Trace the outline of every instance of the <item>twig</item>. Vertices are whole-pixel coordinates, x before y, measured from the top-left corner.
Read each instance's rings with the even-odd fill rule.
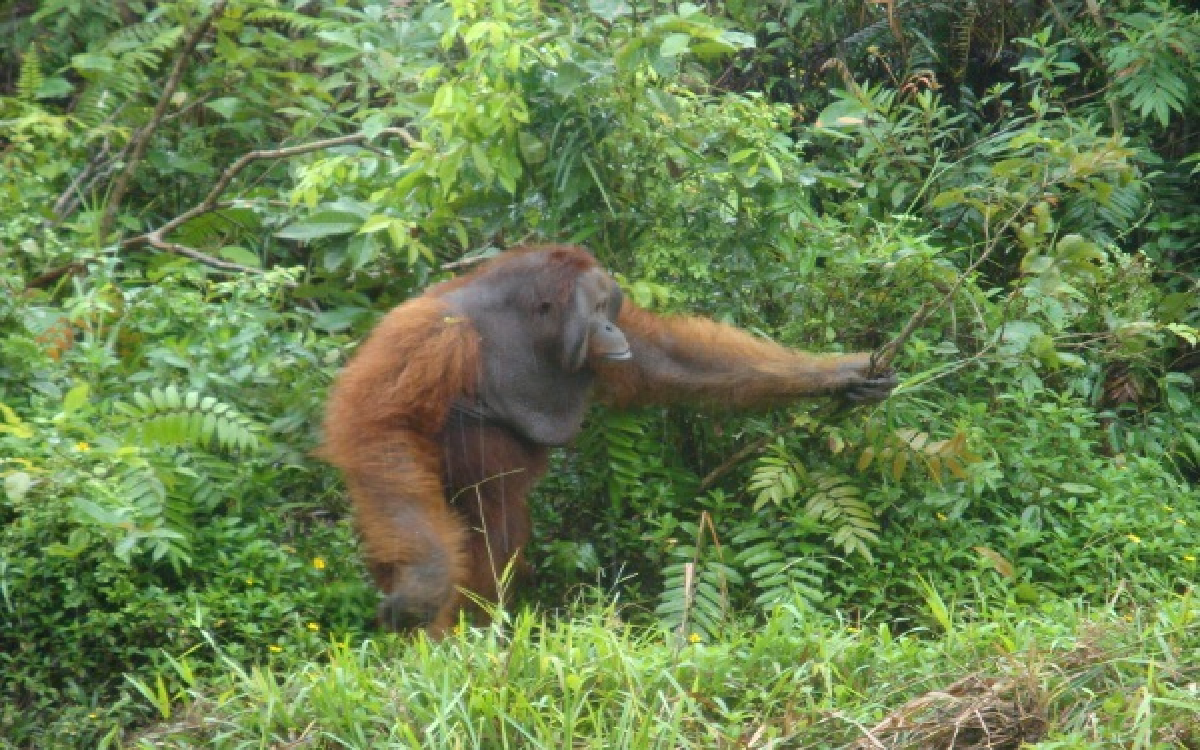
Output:
[[[918,308],[898,335],[878,349],[872,354],[868,370],[868,378],[874,378],[889,370],[892,362],[899,351],[919,325],[925,320],[935,307],[934,303],[930,301],[924,301]]]
[[[440,266],[441,270],[452,271],[471,267],[490,259],[491,256],[472,256],[445,263]]]
[[[55,217],[50,226],[56,226],[62,223],[75,209],[79,203],[79,196],[84,193],[86,184],[90,183],[97,176],[106,172],[105,167],[111,168],[112,163],[108,158],[111,145],[110,140],[106,137],[102,142],[95,156],[76,174],[67,187],[56,200],[51,210],[51,214]]]
[[[85,165],[57,199],[52,209],[52,219],[47,220],[51,227],[56,228],[75,212],[84,195],[91,193],[94,187],[100,180],[105,179],[121,164],[125,163],[129,152],[133,145],[131,141],[127,141],[115,155],[111,155],[112,142],[109,136],[105,135],[96,153]],[[102,127],[111,127],[127,106],[127,102],[122,102],[108,113],[101,124]]]
[[[130,156],[124,169],[115,182],[100,223],[101,237],[107,237],[113,226],[118,211],[152,136],[161,123],[180,83],[188,63],[201,39],[207,32],[216,18],[223,14],[228,0],[216,0],[210,12],[186,38],[176,57],[173,67],[149,121],[135,136]]]
[[[152,231],[122,241],[122,247],[130,248],[148,245],[193,259],[217,269],[250,273],[261,273],[261,269],[221,260],[194,249],[167,241],[164,236],[193,219],[231,204],[218,200],[238,174],[255,161],[287,158],[333,147],[357,143],[368,140],[371,136],[362,132],[283,148],[252,151],[244,154],[223,171],[215,184],[201,202]],[[405,128],[385,128],[379,133],[398,136],[410,147],[417,141]]]
[[[40,289],[47,288],[56,283],[61,279],[69,275],[81,275],[86,271],[86,267],[84,263],[80,262],[72,262],[67,264],[47,271],[30,280],[25,285],[26,289]]]
[[[724,476],[730,472],[744,460],[764,449],[779,437],[795,427],[794,422],[788,422],[776,428],[766,435],[760,437],[740,449],[720,464],[705,476],[698,487],[698,492],[704,493],[714,485]]]

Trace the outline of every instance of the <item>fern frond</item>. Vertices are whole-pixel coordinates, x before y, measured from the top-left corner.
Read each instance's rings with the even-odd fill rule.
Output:
[[[44,80],[44,76],[41,66],[40,57],[36,47],[31,44],[23,56],[16,84],[17,99],[24,102],[31,102],[35,100],[38,92]]]
[[[961,9],[961,14],[953,23],[952,69],[955,80],[960,82],[965,79],[970,58],[970,53],[974,29],[979,10],[976,2],[968,1]]]
[[[818,480],[818,491],[810,497],[805,509],[807,514],[816,519],[835,525],[831,539],[848,554],[859,553],[868,560],[873,560],[869,546],[878,541],[879,526],[873,510],[861,497],[861,490],[845,475],[825,475]]]
[[[296,31],[311,33],[334,29],[341,25],[338,21],[326,18],[316,17],[280,8],[259,8],[246,13],[247,20],[255,23],[272,24],[286,27]]]
[[[129,436],[143,444],[153,446],[216,447],[225,451],[255,451],[261,447],[261,426],[213,397],[193,392],[182,394],[173,385],[163,389],[156,388],[147,393],[139,392],[133,393],[133,403],[117,402],[114,406],[117,413],[126,419]]]
[[[147,67],[156,66],[162,58],[162,53],[171,50],[176,46],[184,31],[183,26],[162,22],[147,22],[124,27],[115,32],[106,43],[105,48],[110,52],[122,56],[126,63],[140,61]]]
[[[1183,115],[1200,90],[1200,76],[1195,72],[1200,59],[1200,24],[1173,8],[1164,7],[1155,13],[1117,13],[1112,17],[1122,24],[1119,30],[1124,38],[1105,52],[1106,63],[1114,91],[1122,98],[1145,120],[1156,120],[1163,129],[1169,125],[1172,115]]]
[[[793,458],[781,441],[772,447],[770,453],[759,458],[746,488],[756,494],[755,510],[758,511],[767,505],[782,506],[789,500],[797,495],[803,478],[803,466]]]
[[[703,513],[699,523],[682,524],[681,530],[693,538],[694,543],[678,545],[669,552],[673,561],[664,569],[664,587],[656,613],[663,623],[677,633],[682,642],[699,638],[710,638],[720,631],[730,618],[729,584],[740,585],[743,579],[735,569],[725,562],[723,549],[716,539],[716,532],[708,513]]]
[[[756,605],[765,608],[799,600],[813,609],[824,599],[823,584],[828,574],[827,566],[811,556],[796,553],[795,546],[776,530],[752,524],[733,536],[730,544],[736,551],[735,562],[740,569],[748,574],[758,594],[755,600]]]
[[[192,519],[193,507],[189,499],[172,492],[166,482],[176,480],[174,467],[157,468],[148,463],[128,465],[118,478],[120,496],[137,510],[138,528],[118,543],[117,554],[123,553],[122,546],[127,546],[131,550],[136,546],[146,547],[153,561],[167,560],[177,571],[191,560],[191,539],[196,532]]]

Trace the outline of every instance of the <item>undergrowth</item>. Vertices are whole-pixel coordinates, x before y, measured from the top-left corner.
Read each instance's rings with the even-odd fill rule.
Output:
[[[224,665],[222,675],[199,681],[191,668],[195,654],[180,654],[153,680],[135,684],[160,713],[158,723],[133,734],[110,731],[105,744],[132,747],[496,748],[995,747],[1085,748],[1117,744],[1140,748],[1200,746],[1200,604],[1189,593],[1146,609],[1121,598],[1101,607],[1063,601],[1037,608],[946,603],[929,588],[930,628],[899,632],[884,623],[860,629],[844,621],[811,615],[791,604],[779,605],[761,625],[736,627],[711,641],[632,626],[613,608],[591,608],[568,620],[523,613],[504,625],[462,632],[439,644],[390,637],[353,643],[332,642],[320,660],[309,661],[281,652],[255,665],[224,656],[219,641],[207,640]]]

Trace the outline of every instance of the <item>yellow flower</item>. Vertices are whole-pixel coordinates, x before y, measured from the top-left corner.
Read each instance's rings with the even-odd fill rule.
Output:
[[[1134,534],[1130,533],[1125,536],[1132,542],[1136,544],[1141,542],[1141,538]]]
[[[1196,559],[1196,555],[1187,554],[1183,555],[1183,560],[1190,562],[1195,562],[1197,558]]]
[[[1171,512],[1174,510],[1173,507],[1164,504],[1163,506],[1162,504],[1162,509],[1167,512]]]
[[[1180,525],[1186,525],[1187,523],[1186,519],[1176,519],[1176,523]]]
[[[306,627],[311,631],[315,632],[319,631],[320,627],[318,623],[314,622],[308,622]]]
[[[688,637],[689,643],[694,644],[700,643],[703,640],[701,635],[697,633],[691,633]]]
[[[943,513],[939,511],[936,515],[939,521],[945,521],[947,520],[947,516]]]
[[[283,651],[283,648],[274,644],[268,646],[269,650],[274,653],[279,653]]]
[[[313,567],[318,570],[323,570],[326,566],[325,560],[321,557],[314,557],[312,561]]]
[[[76,450],[80,452],[85,452],[90,450],[90,445],[85,441],[81,441],[75,444]]]
[[[98,714],[94,713],[89,713],[89,718],[94,719],[98,718]]]
[[[246,577],[245,581],[247,585],[252,585],[256,582],[255,581],[252,577]]]

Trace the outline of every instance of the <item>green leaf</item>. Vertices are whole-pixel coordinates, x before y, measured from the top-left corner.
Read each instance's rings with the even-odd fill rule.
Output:
[[[227,120],[233,120],[236,113],[242,103],[241,99],[234,97],[222,97],[210,101],[205,104],[205,107],[218,114]]]
[[[838,100],[826,107],[817,118],[816,127],[821,128],[856,128],[866,123],[866,112],[859,102],[852,100]]]
[[[758,153],[758,149],[754,148],[745,148],[747,149],[742,149],[730,155],[728,159],[729,163],[736,164],[749,158]]]
[[[368,138],[373,139],[379,135],[384,129],[390,126],[392,119],[390,114],[383,112],[374,112],[365,119],[360,129]]]
[[[691,35],[684,33],[671,33],[665,37],[660,47],[659,52],[660,56],[666,58],[678,56],[687,53],[691,40]]]
[[[38,99],[54,99],[66,97],[74,91],[74,87],[67,79],[57,76],[53,76],[43,80],[38,87],[36,94]]]
[[[261,262],[259,256],[253,252],[241,246],[232,245],[223,247],[217,255],[221,258],[241,265],[253,268],[261,268]]]
[[[368,217],[357,230],[359,234],[367,234],[389,229],[393,224],[400,221],[394,217],[383,214],[376,214]]]
[[[360,319],[370,314],[370,309],[359,307],[341,307],[313,314],[313,327],[319,330],[331,333],[344,331],[351,328]]]
[[[109,73],[113,72],[116,68],[116,60],[110,56],[105,55],[84,53],[76,55],[72,57],[72,66],[78,70],[84,72]]]
[[[1038,324],[1028,321],[1011,321],[1004,324],[998,333],[1001,353],[1011,356],[1026,351],[1034,337],[1042,333],[1042,329]]]
[[[624,0],[589,0],[588,5],[589,11],[605,21],[611,23],[619,17],[631,14],[631,7],[629,3]]]
[[[720,36],[720,41],[728,45],[735,50],[750,49],[756,47],[756,41],[754,36],[748,33],[735,31],[723,31]]]
[[[73,498],[72,505],[82,518],[107,526],[115,526],[124,521],[124,516],[108,510],[91,501],[81,498]]]
[[[358,231],[362,224],[361,218],[353,214],[333,211],[323,211],[313,215],[307,219],[293,223],[276,232],[276,236],[285,239],[304,241],[339,235],[350,234]]]
[[[15,471],[4,477],[4,486],[6,495],[10,501],[15,503],[24,498],[33,485],[33,480],[31,475],[22,471]]]
[[[931,202],[934,208],[942,209],[961,204],[965,199],[965,191],[961,189],[951,189],[943,192],[937,195]]]
[[[69,391],[64,398],[62,406],[62,411],[65,416],[75,412],[87,402],[89,393],[89,386],[85,383],[76,386]]]

